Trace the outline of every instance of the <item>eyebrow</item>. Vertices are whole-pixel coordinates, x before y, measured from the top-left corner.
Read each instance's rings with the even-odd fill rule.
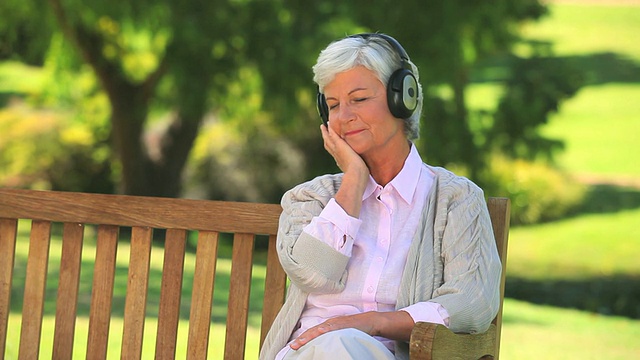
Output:
[[[359,87],[354,89],[353,89],[350,91],[349,91],[348,95],[352,95],[353,93],[359,91],[366,90],[369,88],[363,87]],[[326,97],[326,100],[332,99],[333,100],[338,100],[334,97]]]

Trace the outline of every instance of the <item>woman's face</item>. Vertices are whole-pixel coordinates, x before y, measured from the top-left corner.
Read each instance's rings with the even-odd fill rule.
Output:
[[[349,70],[337,74],[333,80],[325,86],[324,92],[329,110],[329,126],[355,150],[361,157],[391,150],[390,145],[400,140],[406,143],[403,126],[404,121],[393,116],[390,112],[387,104],[386,89],[382,82],[378,79],[372,71],[362,66],[358,66]]]

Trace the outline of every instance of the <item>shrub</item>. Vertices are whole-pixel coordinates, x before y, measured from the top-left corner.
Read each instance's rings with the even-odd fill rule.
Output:
[[[583,201],[586,191],[585,187],[571,179],[567,174],[544,163],[510,159],[503,156],[495,155],[489,160],[486,172],[482,174],[485,192],[492,196],[505,196],[511,198],[511,220],[512,224],[529,224],[553,220],[566,216]]]

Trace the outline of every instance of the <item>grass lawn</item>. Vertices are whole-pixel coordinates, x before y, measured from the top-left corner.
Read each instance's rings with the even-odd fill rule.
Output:
[[[86,359],[87,343],[87,335],[89,327],[89,317],[78,317],[76,325],[73,359]],[[210,342],[208,348],[208,359],[222,359],[224,354],[225,327],[217,323],[213,323],[210,330]],[[109,330],[109,343],[107,349],[107,359],[120,359],[123,323],[121,318],[113,318]],[[43,321],[42,337],[40,348],[40,358],[51,359],[52,355],[55,320],[53,316],[46,316]],[[143,340],[142,354],[155,354],[155,334],[157,327],[157,320],[153,318],[148,318],[145,323],[145,336]],[[187,351],[187,338],[189,327],[187,320],[180,320],[178,334],[178,342],[176,348],[175,359],[185,359]],[[251,327],[248,332],[248,341],[245,359],[258,359],[259,328]],[[5,359],[17,359],[19,350],[19,337],[14,334],[8,338]],[[12,314],[9,319],[9,326],[12,332],[19,332],[21,326],[19,314]],[[148,357],[143,355],[143,360]]]
[[[640,76],[640,47],[637,42],[637,35],[640,31],[640,6],[558,4],[551,6],[551,15],[538,23],[529,24],[523,28],[524,38],[552,42],[555,55],[573,58],[586,72],[588,85],[573,98],[562,105],[560,113],[553,116],[548,126],[543,129],[543,133],[551,137],[566,140],[566,150],[559,158],[560,165],[576,175],[594,175],[608,179],[640,179],[640,168],[636,158],[640,151]]]
[[[0,67],[0,92],[16,92],[22,94],[31,94],[36,93],[42,89],[42,84],[44,80],[44,74],[41,69],[28,66],[18,62],[8,61],[3,61]]]
[[[619,317],[597,315],[587,312],[533,304],[510,299],[505,299],[502,350],[502,359],[536,359],[540,356],[546,359],[593,359],[605,356],[609,359],[633,359],[640,353],[640,343],[636,341],[640,332],[640,321]],[[635,247],[624,247],[624,241],[613,247],[602,246],[597,242],[605,223],[621,229],[630,229],[640,213],[640,209],[606,216],[587,215],[559,223],[513,229],[509,252],[509,274],[528,273],[526,269],[533,269],[533,274],[569,275],[577,277],[584,273],[588,275],[601,269],[640,274],[640,266],[635,260]],[[224,288],[228,280],[229,260],[222,260],[218,265],[219,276],[216,280],[217,287],[214,291],[214,313],[210,337],[209,358],[221,360],[224,340]],[[17,358],[20,328],[21,291],[15,291],[12,298],[13,311],[10,315],[6,359]],[[51,358],[54,321],[52,304],[46,304],[40,352],[42,357]],[[153,353],[155,345],[156,301],[150,296],[143,348],[143,353]],[[110,326],[108,359],[119,358],[123,325],[121,316],[115,316]],[[88,330],[88,316],[82,313],[77,322],[74,358],[84,358],[86,354],[86,338]],[[251,305],[253,314],[248,339],[247,359],[257,359],[259,334],[257,317],[260,310],[258,305]],[[188,311],[180,321],[176,359],[184,358],[186,353],[186,336],[188,332]],[[23,235],[17,245],[16,272],[22,273],[29,245]],[[126,282],[126,276],[115,289],[114,312],[122,311]],[[55,236],[51,243],[50,273],[56,274],[57,258],[60,248],[60,240]],[[161,270],[163,252],[161,248],[153,247],[151,265],[152,273]],[[125,267],[129,254],[129,245],[121,244],[118,249],[117,267]],[[90,240],[86,240],[82,256],[87,259],[96,249]],[[49,276],[47,288],[51,298],[55,299],[55,276]],[[193,270],[194,254],[187,254],[185,273]],[[264,277],[264,268],[258,266],[253,270],[259,281]],[[190,282],[185,280],[183,294],[188,305]],[[546,255],[562,253],[576,254],[568,258]],[[159,285],[156,281],[150,281],[151,293]],[[125,269],[119,270],[115,280],[126,274]],[[611,237],[620,237],[620,233],[613,232]],[[551,234],[557,238],[567,238],[560,243]],[[13,288],[20,288],[20,284],[16,281]],[[619,258],[620,262],[610,262],[615,258]],[[86,302],[86,294],[79,297]]]
[[[571,359],[586,360],[590,359],[627,360],[640,358],[640,322],[621,317],[613,317],[601,316],[579,311],[531,304],[506,298],[504,306],[504,314],[500,358],[504,360]]]
[[[224,351],[225,327],[231,263],[229,259],[230,247],[221,242],[215,276],[209,347],[209,359],[222,359]],[[26,231],[31,223],[27,221],[20,221],[13,278],[11,303],[5,359],[17,359],[20,340],[20,327],[26,266],[29,249],[29,241]],[[74,345],[74,358],[85,358],[89,323],[89,310],[94,259],[96,250],[94,228],[86,227],[83,245],[77,320]],[[123,321],[130,251],[129,242],[120,242],[117,249],[115,283],[113,294],[112,317],[109,330],[108,359],[119,359],[122,341]],[[55,320],[56,296],[62,246],[61,236],[54,228],[51,243],[47,279],[40,353],[40,358],[51,358]],[[155,343],[159,297],[164,251],[163,247],[155,246],[151,250],[150,275],[142,353],[151,354],[155,353]],[[265,254],[259,253],[254,257],[253,282],[250,298],[249,330],[247,336],[246,359],[257,359],[259,339],[261,313],[264,290],[265,267],[260,264]],[[195,253],[188,251],[185,256],[181,309],[176,355],[176,359],[186,359],[189,311],[195,266]]]
[[[559,164],[568,171],[579,176],[594,175],[611,179],[619,178],[623,180],[640,179],[640,168],[637,154],[640,154],[640,94],[640,84],[610,84],[586,87],[574,98],[566,102],[562,108],[562,112],[553,116],[548,126],[543,129],[543,133],[552,138],[564,139],[566,148],[558,158]]]
[[[606,52],[611,52],[624,55],[636,60],[640,60],[640,48],[637,44],[637,36],[640,25],[640,5],[607,5],[605,1],[601,1],[602,5],[589,4],[589,0],[580,5],[576,0],[574,4],[550,4],[551,14],[540,21],[526,25],[522,29],[524,37],[534,40],[553,42],[555,53],[559,55],[588,54]],[[617,0],[610,0],[612,4]]]
[[[580,280],[597,277],[620,275],[635,275],[640,277],[640,262],[637,257],[640,252],[640,229],[637,225],[640,214],[640,208],[607,214],[590,214],[551,223],[515,228],[511,229],[508,253],[508,276],[516,276],[534,280],[549,279],[565,279]]]
[[[551,15],[540,22],[527,25],[523,29],[525,38],[552,42],[555,54],[571,59],[584,68],[588,83],[576,96],[562,104],[560,110],[542,130],[546,136],[565,140],[566,150],[558,156],[559,165],[576,176],[591,183],[604,182],[629,185],[635,188],[619,188],[619,193],[611,192],[600,198],[603,203],[616,196],[628,204],[617,208],[588,211],[581,215],[553,223],[511,228],[508,257],[508,278],[518,278],[545,297],[542,302],[552,303],[564,295],[559,291],[575,292],[569,296],[596,296],[610,307],[616,307],[615,301],[608,298],[610,292],[621,291],[618,301],[625,296],[637,296],[630,287],[638,287],[640,276],[640,231],[637,225],[640,213],[637,203],[640,172],[638,161],[640,150],[640,50],[635,35],[640,32],[640,6],[556,4],[551,6]],[[505,299],[501,359],[640,359],[639,320],[613,316],[602,316],[591,312],[527,303],[511,299]],[[499,95],[496,85],[486,84],[472,87],[472,106],[490,108],[492,96]]]

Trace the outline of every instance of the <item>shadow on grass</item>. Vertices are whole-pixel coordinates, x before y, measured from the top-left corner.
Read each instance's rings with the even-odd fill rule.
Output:
[[[622,316],[640,320],[640,276],[622,275],[605,277],[593,278],[581,280],[535,280],[513,277],[507,278],[505,290],[505,297],[521,300],[533,303],[582,310],[600,314]]]
[[[640,319],[640,275],[634,274],[615,275],[573,280],[541,279],[530,279],[518,277],[507,277],[505,292],[506,297],[534,303],[581,310],[606,315],[614,315]],[[640,189],[609,184],[596,184],[590,186],[583,201],[571,215],[609,213],[640,208]]]
[[[609,83],[640,83],[640,64],[629,58],[621,54],[610,52],[595,53],[575,56],[554,56],[550,50],[543,50],[539,58],[552,64],[556,64],[558,68],[563,68],[568,65],[570,68],[578,70],[583,76],[584,83],[583,86],[594,85],[601,85]],[[511,55],[483,60],[475,67],[472,74],[471,81],[473,83],[503,82],[509,78],[512,64],[517,58]],[[534,45],[541,47],[550,47],[550,43],[542,43]]]
[[[640,189],[609,184],[595,184],[590,187],[581,205],[575,209],[575,214],[611,213],[626,210],[640,208]]]

